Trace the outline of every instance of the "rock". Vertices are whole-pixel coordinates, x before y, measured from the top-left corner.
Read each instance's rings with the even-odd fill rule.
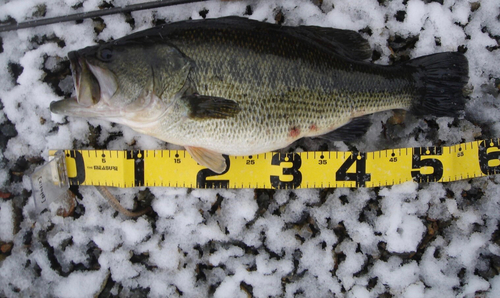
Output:
[[[7,122],[2,124],[0,130],[3,135],[9,138],[10,138],[14,137],[18,135],[18,133],[15,127],[16,126],[9,121]]]
[[[12,195],[12,194],[8,192],[0,191],[0,198],[5,199],[9,199]]]
[[[5,243],[1,245],[0,248],[1,253],[4,254],[10,253],[11,250],[13,246],[13,243]]]

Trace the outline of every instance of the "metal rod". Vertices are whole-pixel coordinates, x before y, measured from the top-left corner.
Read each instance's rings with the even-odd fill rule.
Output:
[[[134,11],[143,10],[189,3],[202,2],[207,0],[161,0],[159,1],[149,2],[130,5],[123,7],[116,7],[94,11],[87,12],[57,17],[28,21],[15,24],[0,25],[0,32],[9,31],[40,26],[63,22],[74,21],[114,14],[131,12]]]

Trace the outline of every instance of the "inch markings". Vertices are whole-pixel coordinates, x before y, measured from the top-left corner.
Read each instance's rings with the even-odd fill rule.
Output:
[[[500,139],[489,139],[442,147],[423,147],[392,149],[370,152],[307,152],[285,153],[273,152],[250,156],[225,156],[228,167],[223,173],[217,174],[199,165],[183,150],[65,150],[68,177],[71,185],[103,185],[121,187],[153,186],[211,188],[251,188],[290,189],[316,187],[375,187],[391,185],[412,181],[420,183],[435,182],[446,182],[498,174],[500,174]],[[54,155],[56,150],[52,150],[49,154]]]

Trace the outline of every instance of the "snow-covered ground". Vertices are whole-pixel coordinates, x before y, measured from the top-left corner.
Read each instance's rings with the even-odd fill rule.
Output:
[[[29,173],[48,159],[48,149],[92,149],[165,148],[165,144],[150,137],[139,135],[126,127],[105,122],[52,115],[49,110],[50,102],[72,94],[73,86],[66,55],[70,51],[152,27],[158,20],[167,22],[234,15],[271,22],[279,15],[286,26],[315,25],[356,30],[368,39],[374,51],[374,63],[387,64],[397,60],[446,51],[464,51],[470,63],[470,98],[464,115],[457,119],[407,116],[403,124],[393,124],[391,112],[376,114],[367,136],[351,145],[362,151],[415,146],[448,145],[483,138],[500,137],[499,87],[500,82],[500,5],[497,0],[451,0],[431,1],[409,0],[298,0],[230,2],[214,1],[104,17],[99,20],[88,20],[0,33],[0,121],[1,125],[0,144],[0,297],[91,297],[101,293],[102,297],[178,297],[269,297],[471,297],[475,295],[493,297],[500,296],[500,175],[450,183],[406,184],[392,187],[371,189],[249,190],[208,190],[149,188],[112,190],[127,208],[134,209],[138,203],[151,201],[154,212],[136,219],[129,219],[119,214],[91,187],[73,188],[78,194],[78,204],[72,216],[66,217],[45,213],[43,220],[35,221]],[[18,21],[94,10],[106,3],[119,6],[136,2],[123,0],[6,0],[0,2],[0,21],[11,19]],[[343,150],[348,148],[343,142],[328,145],[330,149]],[[320,144],[307,141],[300,146],[315,150]]]

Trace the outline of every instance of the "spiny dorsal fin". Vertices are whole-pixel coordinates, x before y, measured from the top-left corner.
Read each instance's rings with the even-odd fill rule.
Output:
[[[200,27],[207,28],[216,28],[257,32],[265,32],[262,34],[271,34],[275,36],[286,34],[292,37],[298,38],[315,44],[326,49],[331,52],[343,57],[346,57],[353,60],[365,60],[371,57],[372,52],[368,42],[358,33],[354,31],[314,26],[284,26],[258,21],[236,16],[230,16],[215,19],[191,20],[173,23],[168,24],[132,34],[115,41],[115,43],[136,42],[167,42],[173,33]]]

